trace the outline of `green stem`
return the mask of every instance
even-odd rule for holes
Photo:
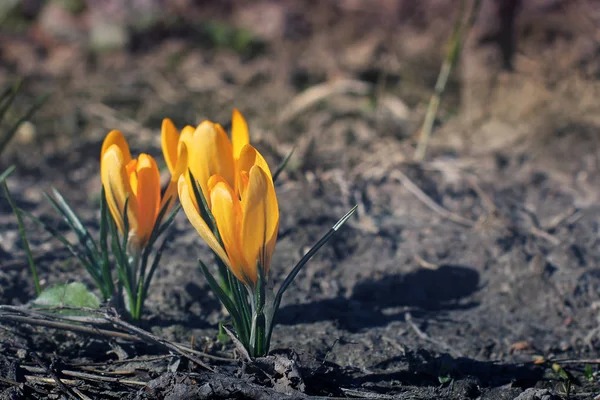
[[[31,271],[34,282],[36,293],[39,296],[41,293],[41,288],[37,268],[34,261],[29,244],[26,234],[21,214],[17,208],[13,198],[10,193],[6,182],[2,182],[3,189],[6,197],[17,219],[18,227],[22,242],[28,261],[29,266]]]

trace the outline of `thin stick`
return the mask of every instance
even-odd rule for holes
[[[76,400],[80,400],[81,397],[74,393],[72,389],[62,382],[56,371],[47,366],[43,360],[34,352],[30,352],[30,354],[35,361],[49,374],[50,374],[58,386],[70,397]]]
[[[134,333],[140,337],[166,348],[186,358],[200,366],[212,372],[216,372],[216,370],[196,357],[187,353],[188,352],[183,351],[176,345],[167,340],[154,335],[144,330],[122,320],[117,316],[113,316],[106,313],[104,317],[115,326]]]
[[[474,221],[467,219],[444,208],[439,205],[425,193],[402,172],[398,169],[395,169],[390,175],[395,177],[414,195],[429,208],[441,216],[452,221],[467,227],[472,227],[476,224]]]
[[[136,336],[130,335],[126,333],[101,329],[93,327],[87,327],[79,325],[54,321],[49,321],[25,316],[9,315],[0,315],[0,320],[5,320],[21,322],[33,325],[43,326],[51,328],[67,330],[94,335],[105,336],[135,341],[140,339]]]
[[[138,381],[98,375],[70,370],[62,370],[61,372],[63,375],[82,379],[87,380],[107,382],[115,383],[119,383],[138,386],[144,386],[147,384],[144,382]],[[41,373],[46,371],[42,368],[33,367],[27,366],[22,366],[22,368],[32,373]]]
[[[413,330],[414,330],[418,337],[425,341],[435,344],[447,350],[457,357],[462,357],[461,353],[457,351],[445,342],[441,340],[437,340],[432,338],[420,329],[413,321],[410,312],[405,312],[405,320]]]
[[[138,336],[122,332],[97,328],[98,327],[88,327],[77,324],[66,322],[60,322],[52,319],[66,320],[58,316],[40,313],[19,307],[4,305],[0,305],[0,311],[5,310],[23,314],[23,316],[0,313],[0,320],[6,320],[26,323],[32,325],[43,326],[51,328],[71,331],[90,335],[110,337],[133,341],[145,341]],[[171,343],[182,351],[197,355],[216,361],[234,363],[235,359],[212,355],[189,347],[178,343]],[[62,307],[60,308],[82,311],[88,311],[93,313],[100,314],[99,310],[78,308],[74,307]],[[90,319],[85,322],[92,324],[98,324],[99,320]],[[106,319],[101,319],[103,324]]]

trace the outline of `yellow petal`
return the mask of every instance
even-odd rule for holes
[[[237,177],[238,191],[242,197],[243,196],[248,180],[248,174],[253,165],[259,165],[267,174],[270,179],[272,180],[271,172],[267,163],[263,156],[251,145],[247,144],[243,148],[237,161],[238,175]]]
[[[198,209],[192,200],[191,191],[186,180],[183,175],[179,178],[178,189],[180,202],[188,219],[202,238],[224,263],[231,269],[231,264],[225,251],[199,213]]]
[[[254,277],[248,275],[248,272],[245,267],[240,249],[241,205],[230,186],[222,179],[213,180],[214,185],[211,190],[211,199],[212,207],[211,211],[214,217],[222,240],[230,260],[231,264],[230,269],[237,279],[244,283],[250,281],[256,281],[256,273],[254,270]]]
[[[243,214],[241,240],[245,262],[250,266],[259,261],[266,275],[269,269],[277,235],[277,231],[279,223],[279,210],[272,180],[268,174],[259,166],[255,165],[250,169],[248,186],[245,195],[242,199],[242,210]]]
[[[127,165],[132,159],[130,151],[128,144],[126,140],[120,131],[116,130],[111,130],[107,135],[104,140],[101,151],[101,160],[105,153],[113,144],[117,146],[120,150],[122,154],[124,165]]]
[[[192,142],[188,147],[189,151],[189,168],[201,187],[204,195],[210,207],[210,198],[207,185],[209,178],[213,175],[220,175],[228,182],[230,186],[234,187],[235,170],[231,143],[221,126],[208,121],[203,121],[196,129]]]
[[[251,167],[255,165],[259,165],[272,181],[272,177],[269,166],[263,156],[251,145],[247,144],[241,151],[238,166],[240,171],[250,171]]]
[[[139,154],[137,166],[137,184],[136,199],[138,206],[138,235],[142,245],[146,244],[154,227],[159,209],[160,200],[160,174],[155,161],[152,157],[146,154]]]
[[[185,137],[188,136],[192,137],[196,129],[192,126],[188,125],[182,129],[180,136],[180,140]]]
[[[175,126],[171,120],[167,118],[162,120],[161,137],[161,145],[164,159],[171,174],[174,172],[177,162],[178,156],[178,152],[179,134]]]
[[[232,138],[233,154],[236,159],[239,158],[241,152],[244,146],[249,143],[249,133],[248,126],[245,119],[240,112],[234,108],[232,116]]]
[[[122,234],[127,234],[124,230],[124,209],[125,203],[128,198],[128,218],[130,227],[137,226],[137,205],[130,184],[129,176],[127,172],[123,153],[118,144],[113,144],[104,151],[101,163],[101,177],[102,183],[105,189],[107,204],[115,222]]]

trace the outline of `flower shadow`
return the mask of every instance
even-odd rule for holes
[[[340,328],[353,332],[372,327],[385,325],[394,320],[403,320],[406,311],[411,311],[415,316],[452,310],[469,309],[478,305],[467,298],[481,287],[479,274],[474,268],[458,265],[443,265],[436,269],[421,269],[405,275],[389,275],[377,280],[368,279],[355,285],[350,299],[342,296],[304,304],[287,305],[279,311],[277,323],[287,325],[302,323],[310,323],[334,319]]]

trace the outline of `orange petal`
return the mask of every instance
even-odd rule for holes
[[[171,174],[174,172],[177,162],[178,156],[178,152],[179,134],[175,126],[171,120],[167,118],[162,120],[161,137],[161,145],[164,159]]]
[[[125,203],[128,198],[128,218],[130,226],[137,226],[137,205],[130,184],[129,176],[127,172],[123,153],[118,144],[113,144],[103,151],[103,156],[101,162],[101,178],[105,191],[107,203],[110,211],[117,226],[123,235],[127,233],[124,230],[124,211]]]
[[[250,170],[248,186],[245,195],[242,199],[242,209],[243,214],[241,240],[244,259],[248,266],[255,266],[258,260],[267,275],[270,266],[271,260],[274,249],[279,221],[279,215],[277,199],[275,193],[272,180],[268,174],[259,166],[254,165]]]
[[[247,280],[243,261],[243,257],[240,250],[240,241],[241,207],[240,203],[232,189],[223,179],[213,181],[214,185],[211,190],[211,199],[212,207],[211,211],[214,217],[222,240],[228,255],[231,262],[230,269],[237,279],[244,283],[248,282],[249,279],[255,281],[256,277],[253,278],[249,276]]]
[[[152,157],[146,154],[141,154],[138,158],[137,168],[136,172],[138,177],[137,186],[136,198],[138,206],[138,235],[142,245],[146,244],[154,227],[159,208],[160,200],[160,174],[155,161]]]
[[[102,146],[101,153],[101,159],[103,158],[104,154],[110,146],[115,145],[120,149],[123,157],[124,165],[127,165],[132,159],[130,151],[128,144],[126,140],[120,131],[116,130],[112,130],[106,136]]]
[[[232,138],[233,154],[236,159],[239,158],[241,152],[244,146],[249,143],[249,133],[248,126],[245,119],[240,112],[236,109],[234,109],[232,115]]]
[[[178,185],[178,189],[180,202],[188,219],[202,238],[224,263],[231,269],[231,264],[225,251],[216,238],[207,224],[202,218],[194,201],[192,201],[191,191],[186,180],[183,175],[179,178]]]
[[[159,212],[163,208],[165,204],[169,201],[169,209],[175,204],[176,200],[177,184],[179,177],[183,175],[187,175],[188,152],[185,142],[180,142],[178,146],[178,155],[176,167],[174,172],[172,173],[170,181],[165,191],[159,208]]]

